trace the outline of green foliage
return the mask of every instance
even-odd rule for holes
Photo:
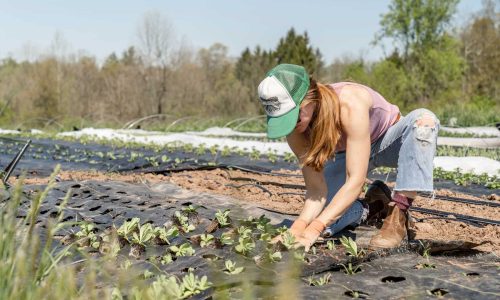
[[[229,260],[226,260],[225,262],[225,266],[224,273],[231,275],[235,275],[241,273],[246,268],[242,267],[236,267],[236,265],[233,261]]]
[[[364,253],[364,251],[362,249],[358,250],[358,247],[356,242],[350,237],[348,237],[342,236],[340,239],[341,244],[344,246],[348,254],[354,257],[361,257]]]
[[[214,243],[214,236],[210,234],[203,234],[199,237],[201,238],[200,246],[202,247],[206,247],[213,243]]]
[[[331,276],[330,272],[325,274],[317,278],[312,277],[314,276],[309,276],[307,279],[308,282],[310,286],[322,286],[330,282]]]
[[[184,243],[180,245],[169,246],[171,247],[169,248],[175,255],[176,256],[190,256],[194,255],[195,251],[189,243]]]
[[[315,49],[311,46],[307,32],[301,35],[296,33],[294,28],[291,28],[287,33],[285,37],[281,38],[274,53],[278,64],[285,63],[295,64],[304,66],[308,73],[318,77],[322,64],[322,58],[319,49]]]
[[[249,238],[240,236],[237,245],[235,245],[235,251],[243,255],[246,255],[255,248],[255,243]]]
[[[347,265],[343,264],[341,264],[344,269],[344,273],[348,275],[353,275],[361,271],[360,266],[353,266],[352,263],[348,263]]]
[[[139,232],[133,232],[132,235],[132,242],[133,242],[137,244],[144,245],[152,239],[153,239],[155,235],[154,232],[152,225],[150,223],[146,223],[139,227]]]
[[[224,211],[219,210],[215,213],[215,217],[220,226],[221,227],[225,227],[230,225],[229,215],[230,211],[229,209],[225,209]]]

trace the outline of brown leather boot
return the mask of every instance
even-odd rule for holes
[[[385,219],[382,227],[378,233],[372,237],[369,246],[370,249],[375,249],[394,248],[399,246],[407,234],[407,222],[408,220],[407,213],[402,211],[395,203],[389,203],[389,211],[387,216]]]
[[[392,200],[391,196],[391,192],[388,186],[384,182],[379,180],[375,180],[369,185],[367,190],[365,194],[364,202],[368,205],[369,211],[366,221],[367,224],[372,224],[378,221],[385,219],[388,213],[389,208],[389,204]]]

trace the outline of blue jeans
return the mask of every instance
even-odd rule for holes
[[[426,109],[417,109],[404,116],[387,130],[385,134],[372,144],[369,162],[368,171],[381,166],[397,168],[395,191],[418,191],[433,192],[433,159],[435,154],[439,125],[439,121],[433,113]],[[327,200],[327,206],[346,180],[346,159],[345,152],[340,152],[335,155],[335,160],[328,161],[323,172],[328,189]],[[360,200],[356,200],[341,218],[327,228],[327,233],[334,234],[349,226],[358,226],[369,213]],[[425,126],[417,125],[417,121],[425,115],[430,116],[434,121],[435,126]]]

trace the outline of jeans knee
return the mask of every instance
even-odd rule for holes
[[[423,108],[419,108],[411,112],[409,116],[411,115],[411,123],[410,128],[412,128],[413,135],[420,146],[436,145],[437,133],[439,129],[439,120],[433,112],[427,109]]]
[[[412,118],[414,133],[414,135],[419,144],[423,146],[435,144],[436,142],[437,133],[439,129],[439,120],[434,113],[429,110],[421,108],[423,109],[418,109],[412,112]]]

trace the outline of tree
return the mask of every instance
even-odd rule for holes
[[[308,73],[318,78],[321,70],[322,64],[321,54],[319,49],[315,49],[311,46],[307,32],[302,35],[296,33],[293,27],[287,33],[285,37],[281,38],[276,49],[273,54],[278,64],[285,63],[297,64],[304,66]]]
[[[403,69],[407,79],[398,78],[398,81],[407,85],[396,90],[407,92],[399,96],[404,98],[398,100],[408,107],[425,104],[433,100],[449,101],[455,99],[460,88],[463,61],[459,54],[459,45],[456,39],[447,32],[452,17],[456,10],[458,0],[416,0],[412,1],[398,0],[393,0],[389,6],[389,12],[383,15],[380,23],[382,28],[374,41],[378,43],[385,38],[392,39],[395,46],[395,50],[389,59],[394,62]],[[386,74],[389,79],[392,74]],[[398,76],[402,75],[398,72]]]
[[[498,77],[500,70],[500,14],[495,14],[496,10],[494,1],[485,1],[483,10],[469,22],[462,31],[460,35],[462,44],[461,49],[462,54],[466,62],[466,66],[463,89],[465,94],[472,94],[499,100],[500,84]]]
[[[159,114],[164,113],[164,101],[167,93],[169,73],[169,66],[174,46],[174,37],[172,25],[163,17],[159,13],[151,12],[145,14],[141,24],[138,29],[138,36],[140,44],[139,48],[141,52],[141,57],[145,63],[145,67],[143,71],[143,79],[149,91],[152,103],[155,108],[152,112]]]
[[[382,28],[375,39],[375,44],[386,38],[394,39],[393,40],[397,50],[402,53],[403,59],[407,59],[412,52],[426,50],[433,46],[440,41],[447,28],[450,24],[452,17],[456,11],[459,0],[414,0],[410,1],[404,0],[393,0],[389,6],[389,12],[383,15],[380,24]]]

